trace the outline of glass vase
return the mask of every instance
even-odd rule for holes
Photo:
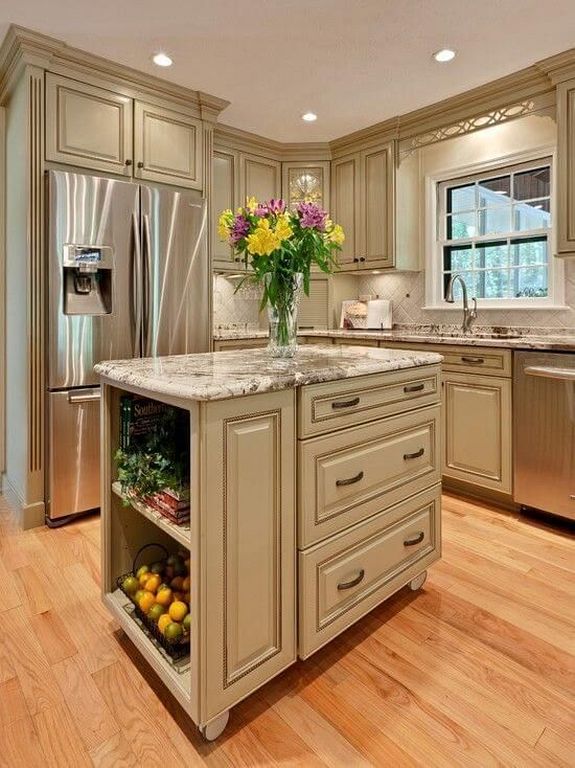
[[[278,282],[276,276],[276,284],[275,299],[273,305],[269,300],[267,305],[269,324],[269,336],[268,351],[272,357],[281,358],[290,358],[295,355],[297,347],[297,321],[299,300],[303,281],[303,273],[295,273],[284,278]],[[273,279],[271,275],[266,275],[267,285]]]

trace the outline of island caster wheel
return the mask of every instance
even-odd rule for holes
[[[214,741],[222,734],[226,727],[229,719],[229,711],[226,711],[206,725],[200,728],[200,731],[205,740],[210,741]]]
[[[414,578],[409,582],[409,586],[412,591],[416,591],[420,589],[426,581],[427,575],[427,571],[423,571],[423,572]]]

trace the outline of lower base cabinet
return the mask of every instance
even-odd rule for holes
[[[512,492],[511,441],[512,437],[511,410],[512,384],[510,379],[488,376],[444,372],[443,377],[443,476],[468,482],[508,494]]]

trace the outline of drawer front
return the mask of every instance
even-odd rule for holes
[[[440,556],[440,486],[437,485],[363,524],[358,525],[349,531],[299,554],[299,656],[305,658],[329,641],[382,601],[407,583]]]
[[[320,434],[371,421],[390,415],[439,402],[440,398],[440,367],[434,365],[358,378],[301,387],[298,391],[298,434],[300,438]]]
[[[369,517],[440,480],[440,406],[431,407],[317,438],[299,442],[298,449],[299,480],[298,485],[298,546],[304,548]]]
[[[397,348],[437,352],[443,356],[443,369],[457,371],[464,373],[478,373],[509,377],[512,375],[512,352],[508,349],[504,349],[472,346],[417,343],[397,343],[390,341],[381,341],[380,347]]]

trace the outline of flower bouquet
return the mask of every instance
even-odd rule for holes
[[[345,237],[342,227],[332,222],[325,211],[317,203],[301,202],[293,212],[287,210],[285,201],[278,199],[258,203],[254,198],[249,198],[245,207],[239,208],[235,214],[229,209],[220,214],[218,231],[221,239],[228,242],[236,254],[240,255],[252,272],[247,278],[263,286],[261,310],[268,306],[270,325],[270,352],[277,357],[291,357],[295,353],[297,337],[297,305],[301,287],[309,295],[311,266],[315,263],[323,272],[332,273],[337,265],[336,253],[340,250]]]

